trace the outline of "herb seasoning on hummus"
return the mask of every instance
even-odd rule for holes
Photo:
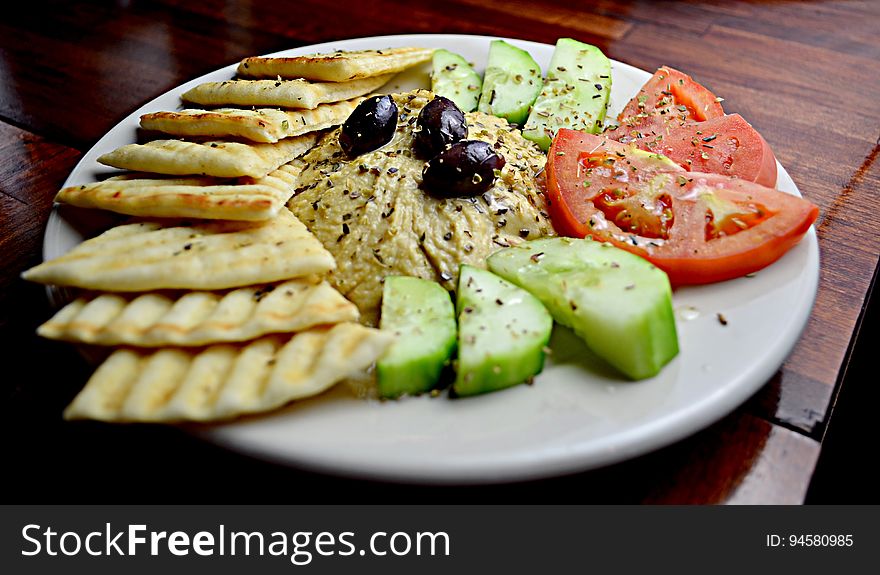
[[[338,142],[339,129],[328,134],[300,160],[303,168],[295,195],[287,205],[335,257],[338,267],[329,278],[332,284],[359,307],[364,323],[376,324],[385,275],[407,275],[437,281],[451,291],[455,287],[461,263],[484,267],[487,256],[498,249],[554,233],[546,212],[544,196],[535,179],[544,167],[546,157],[536,145],[524,139],[519,131],[505,120],[477,112],[466,114],[469,138],[488,142],[506,162],[491,188],[480,196],[437,198],[420,188],[425,161],[417,157],[413,149],[414,130],[419,112],[434,96],[431,92],[421,90],[393,96],[400,111],[396,133],[387,145],[349,160],[343,153]]]

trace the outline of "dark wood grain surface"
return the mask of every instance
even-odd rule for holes
[[[315,501],[522,501],[699,503],[800,503],[806,494],[839,388],[860,383],[844,376],[880,251],[880,169],[876,164],[880,131],[880,2],[584,2],[445,0],[363,0],[356,3],[257,1],[49,2],[14,2],[0,23],[0,344],[4,360],[2,410],[12,489],[3,493],[12,501],[225,501],[230,498],[287,501],[293,493],[306,493]],[[19,272],[39,261],[42,236],[53,196],[81,155],[132,109],[178,84],[247,56],[337,39],[399,33],[466,33],[513,37],[550,43],[565,35],[598,45],[608,56],[648,70],[663,64],[679,67],[726,98],[725,111],[741,113],[763,134],[804,195],[822,209],[817,228],[822,259],[819,293],[806,332],[780,370],[755,397],[726,418],[680,443],[635,460],[592,472],[538,482],[488,487],[423,488],[344,479],[278,467],[219,450],[173,429],[60,422],[60,412],[90,372],[69,346],[36,339],[33,329],[51,313],[42,287],[19,281]],[[245,491],[228,490],[235,480]]]

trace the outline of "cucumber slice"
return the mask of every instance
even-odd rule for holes
[[[443,96],[451,100],[464,112],[471,112],[477,108],[481,90],[482,82],[480,76],[462,56],[444,49],[438,49],[433,53],[431,82],[433,92],[438,95]]]
[[[511,123],[521,125],[528,117],[529,109],[541,91],[543,84],[540,67],[527,51],[518,48],[502,40],[495,40],[491,42],[478,110],[481,112],[505,118]]]
[[[377,364],[377,386],[380,397],[392,398],[407,394],[418,394],[433,389],[437,385],[444,367],[453,353],[456,341],[456,329],[455,313],[449,293],[437,283],[413,277],[397,276],[387,276],[384,283],[380,325],[381,329],[394,332],[398,337]]]
[[[670,283],[665,273],[646,260],[610,245],[585,239],[551,238],[525,242],[516,247],[503,249],[490,256],[487,263],[492,271],[529,291],[544,303],[557,322],[573,329],[597,355],[632,379],[641,379],[654,376],[678,353],[678,343],[671,299]]]
[[[457,309],[459,321],[457,375],[452,388],[458,396],[466,396],[493,391],[524,382],[541,371],[544,363],[544,350],[552,331],[552,319],[542,304],[532,295],[488,271],[462,264],[458,288]]]
[[[537,143],[544,151],[548,150],[555,132],[562,127],[594,133],[600,133],[606,113],[611,89],[611,62],[597,47],[568,38],[558,39],[548,70],[546,82],[531,111],[523,129],[524,137]]]

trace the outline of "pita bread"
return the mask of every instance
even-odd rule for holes
[[[284,80],[237,80],[203,83],[188,91],[181,96],[184,101],[206,106],[224,106],[229,105],[242,106],[275,107],[299,109],[313,109],[322,104],[348,100],[368,94],[378,89],[390,80],[394,74],[385,74],[378,76],[346,82],[314,83],[302,79]]]
[[[151,293],[134,295],[114,294],[99,294],[79,298],[64,307],[52,318],[38,328],[38,334],[44,337],[96,345],[127,345],[139,347],[198,346],[214,343],[248,341],[271,333],[290,333],[322,325],[358,320],[358,309],[327,283],[308,278],[275,284],[242,288],[223,293],[209,292],[187,292],[180,294]]]
[[[302,78],[319,81],[342,82],[392,73],[396,73],[413,66],[430,60],[433,54],[433,49],[410,47],[378,50],[344,51],[295,57],[252,57],[243,59],[238,66],[237,72],[240,77],[265,78]]]
[[[218,137],[236,137],[243,138],[256,142],[273,143],[282,139],[328,128],[343,123],[363,98],[321,105],[313,110],[291,111],[284,111],[273,109],[246,110],[227,108],[213,110],[187,109],[175,112],[160,112],[148,114],[141,117],[140,125],[145,129],[181,136]]]
[[[317,395],[343,379],[364,370],[374,362],[394,340],[392,334],[352,323],[343,323],[328,329],[315,329],[284,338],[276,336],[259,339],[244,346],[223,344],[190,351],[174,348],[148,352],[124,349],[115,352],[100,366],[63,414],[66,419],[92,419],[121,422],[212,421],[271,410],[295,400]]]
[[[285,139],[272,144],[257,143],[251,144],[223,141],[217,141],[200,143],[177,140],[157,140],[142,144],[128,144],[98,158],[98,162],[106,165],[128,170],[173,175],[200,175],[227,178],[244,177],[261,178],[309,150],[317,140],[316,132]]]
[[[175,222],[171,220],[145,221],[117,226],[98,236],[81,243],[66,254],[25,271],[21,276],[30,281],[104,291],[144,291],[162,289],[216,290],[267,283],[317,274],[324,274],[335,268],[333,257],[289,210],[281,210],[276,217],[261,223],[222,221]]]
[[[57,194],[55,201],[83,207],[102,209],[124,214],[147,217],[191,217],[195,218],[258,221],[270,219],[275,216],[293,194],[300,169],[286,164],[263,178],[256,179],[246,178],[228,181],[204,177],[180,178],[157,178],[144,174],[118,176],[101,182],[64,188]]]

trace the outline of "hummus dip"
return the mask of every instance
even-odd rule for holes
[[[486,257],[498,249],[554,233],[545,208],[544,194],[534,179],[543,169],[546,158],[536,145],[524,139],[519,131],[505,120],[477,112],[466,114],[469,138],[488,142],[507,161],[491,189],[477,197],[434,198],[420,187],[425,159],[416,157],[413,148],[413,132],[420,109],[435,96],[429,91],[420,90],[393,96],[399,110],[398,125],[393,139],[381,148],[348,160],[338,144],[339,129],[328,134],[300,160],[302,171],[294,197],[287,203],[290,210],[311,230],[336,259],[337,269],[328,277],[332,285],[359,307],[364,324],[377,324],[385,275],[408,275],[436,281],[449,290],[455,290],[460,264],[465,263],[485,268]]]

